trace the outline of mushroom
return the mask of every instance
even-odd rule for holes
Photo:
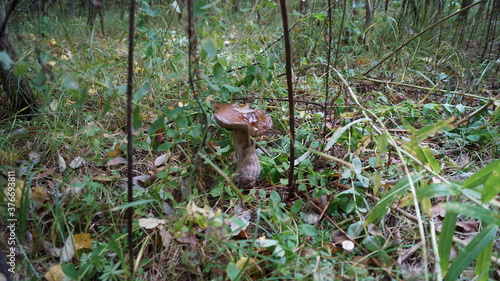
[[[261,109],[253,109],[249,104],[241,105],[220,103],[216,103],[214,116],[216,121],[221,127],[232,130],[232,133],[238,166],[236,170],[237,175],[233,179],[235,184],[240,188],[248,188],[254,185],[260,174],[260,166],[251,137],[258,137],[263,135],[269,130],[272,125],[271,117],[265,115],[265,111]]]

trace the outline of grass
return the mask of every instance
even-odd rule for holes
[[[126,167],[119,157],[126,157],[126,123],[125,98],[127,42],[126,34],[127,18],[119,19],[119,11],[108,11],[103,35],[86,27],[86,19],[50,15],[17,28],[19,56],[31,66],[25,73],[31,80],[39,101],[39,115],[28,122],[14,117],[2,122],[0,165],[4,174],[0,181],[7,183],[6,171],[16,172],[17,264],[14,280],[58,280],[57,273],[76,280],[228,280],[320,280],[432,279],[449,276],[495,278],[498,265],[488,259],[498,254],[498,248],[488,245],[495,239],[498,209],[494,185],[485,179],[494,177],[495,161],[499,157],[498,108],[491,105],[463,124],[454,126],[450,118],[463,119],[493,97],[491,86],[498,82],[492,60],[477,61],[471,51],[452,46],[446,33],[438,48],[435,37],[414,41],[383,65],[370,73],[371,81],[361,76],[373,64],[410,37],[398,28],[397,14],[378,14],[365,46],[359,39],[363,9],[346,22],[347,30],[335,44],[338,49],[337,73],[331,70],[327,111],[321,105],[325,103],[326,27],[320,10],[301,21],[294,14],[292,37],[297,80],[295,84],[297,104],[296,156],[305,155],[295,169],[300,197],[286,201],[289,163],[288,106],[282,100],[286,95],[282,41],[275,42],[282,35],[278,10],[263,5],[238,14],[220,3],[202,11],[196,28],[200,37],[200,78],[193,94],[187,84],[187,42],[183,19],[178,19],[169,6],[158,6],[161,15],[153,17],[144,8],[138,12],[135,52],[134,175],[134,237],[135,277],[130,277],[126,233]],[[219,128],[213,120],[211,101],[226,102],[252,96],[256,106],[266,109],[274,124],[272,131],[256,141],[263,173],[256,188],[242,191],[249,204],[227,182],[236,167],[230,132]],[[469,243],[485,249],[479,256],[437,266],[437,255],[466,247],[464,240],[477,234],[479,238]],[[453,211],[458,210],[459,220],[472,226],[454,233]],[[446,222],[453,226],[451,231],[439,227]],[[51,71],[44,72],[37,58]],[[441,204],[454,199],[458,205]],[[39,55],[31,48],[38,45]],[[217,56],[211,55],[216,44]]]

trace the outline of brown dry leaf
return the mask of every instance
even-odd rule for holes
[[[48,177],[56,173],[57,169],[58,169],[57,167],[53,167],[46,171],[37,175],[35,178],[37,180]]]
[[[445,214],[446,214],[446,210],[440,205],[442,204],[437,204],[433,206],[432,205],[431,210],[432,214],[439,216],[440,218],[444,218]]]
[[[479,228],[479,225],[477,221],[473,221],[469,220],[470,221],[459,221],[456,223],[456,227],[458,231],[465,233],[477,232]]]
[[[108,167],[114,166],[127,163],[127,161],[124,157],[120,156],[113,158],[108,161],[105,165]]]
[[[181,235],[177,238],[175,239],[179,242],[182,243],[195,245],[199,243],[198,242],[196,238],[196,235],[191,233],[185,232],[181,232]]]
[[[160,230],[160,234],[163,246],[166,248],[170,245],[173,239],[173,237],[170,233],[163,225],[159,225],[158,228]]]
[[[61,281],[67,276],[63,273],[62,268],[63,267],[59,264],[52,266],[46,274],[44,275],[47,280],[50,281]]]
[[[43,203],[49,200],[50,198],[50,196],[48,192],[44,187],[40,186],[36,186],[32,188],[31,187],[29,198],[40,203]]]
[[[108,153],[108,156],[111,158],[117,157],[122,155],[122,150],[121,152],[120,146],[121,145],[117,144],[114,146],[114,150]]]
[[[378,236],[382,236],[382,232],[379,227],[375,224],[372,223],[368,225],[368,231],[371,235]]]
[[[90,234],[88,233],[80,233],[74,235],[75,248],[76,250],[85,249],[90,249],[93,239],[92,239]]]
[[[366,64],[366,60],[364,59],[359,59],[355,62],[358,64],[362,64],[362,65]]]

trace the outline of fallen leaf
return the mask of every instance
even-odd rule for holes
[[[108,153],[108,155],[110,158],[117,157],[122,155],[122,152],[120,148],[120,145],[116,144],[114,147],[114,150]]]
[[[88,233],[80,233],[74,235],[75,248],[76,250],[85,249],[90,249],[93,239],[92,239],[90,234]]]
[[[63,267],[59,264],[52,266],[46,274],[44,275],[47,280],[50,281],[61,281],[67,276],[63,273],[62,268]]]
[[[67,262],[69,262],[73,257],[75,253],[75,248],[74,237],[73,235],[69,235],[67,238],[63,247],[61,250],[61,256],[60,260],[62,263]]]
[[[155,165],[155,167],[161,166],[161,165],[165,164],[166,161],[170,155],[170,153],[167,153],[163,154],[155,159],[154,163]]]
[[[57,152],[58,158],[58,162],[59,172],[63,172],[67,168],[66,163],[63,157],[58,153]]]
[[[173,237],[170,233],[163,225],[159,225],[158,227],[160,231],[160,234],[162,241],[163,246],[166,248],[170,245],[173,239]]]
[[[469,220],[470,221],[458,221],[456,224],[457,230],[464,233],[468,233],[477,232],[479,228],[479,224],[477,221],[473,221]]]
[[[50,198],[50,196],[47,190],[42,186],[36,186],[32,188],[31,187],[29,199],[42,203],[43,203],[49,200]]]
[[[198,242],[196,238],[196,235],[191,233],[185,232],[181,232],[180,236],[175,239],[180,243],[190,244],[194,245],[198,244]]]
[[[159,225],[163,225],[166,224],[166,221],[161,219],[151,218],[140,218],[138,222],[139,226],[148,229],[152,229],[158,227]]]
[[[127,160],[123,157],[119,156],[109,160],[105,165],[108,167],[115,166],[121,164],[127,163]]]
[[[80,167],[85,164],[85,159],[79,156],[77,157],[71,161],[70,165],[69,163],[70,168],[75,169]]]
[[[54,167],[42,173],[37,175],[35,178],[37,180],[48,177],[56,173],[57,169],[58,168]]]

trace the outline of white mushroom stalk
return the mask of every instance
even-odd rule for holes
[[[214,116],[217,123],[222,127],[231,130],[232,133],[238,166],[236,170],[236,175],[233,180],[236,185],[240,188],[249,188],[253,187],[260,174],[260,165],[255,150],[254,143],[250,137],[258,137],[264,135],[272,125],[271,117],[265,115],[265,111],[261,109],[254,109],[249,105],[236,105],[221,103],[216,103]]]

